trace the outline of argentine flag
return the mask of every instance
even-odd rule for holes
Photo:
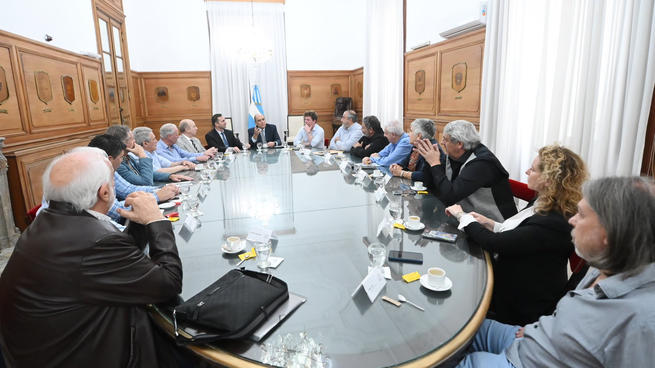
[[[255,127],[255,115],[260,114],[264,115],[264,113],[261,101],[261,97],[258,85],[254,85],[253,88],[252,99],[249,108],[249,114],[248,129]]]

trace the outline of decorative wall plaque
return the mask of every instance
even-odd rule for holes
[[[155,90],[155,98],[156,102],[160,103],[164,103],[168,101],[169,100],[168,89],[167,87],[156,87]]]
[[[194,102],[200,99],[200,91],[198,86],[191,86],[187,87],[187,97],[189,101]]]
[[[358,82],[357,86],[359,98],[363,98],[363,84],[362,82]]]
[[[65,101],[71,104],[73,103],[75,99],[75,95],[74,82],[72,77],[68,75],[62,75],[61,77],[61,81],[63,90],[63,94]]]
[[[35,80],[38,98],[47,105],[52,99],[53,95],[50,77],[45,71],[35,71]]]
[[[5,71],[1,65],[0,68],[0,105],[9,98],[9,93],[6,75]]]
[[[425,70],[418,70],[415,74],[415,90],[419,95],[423,93],[425,90],[425,85],[426,75]]]
[[[334,98],[340,97],[342,89],[340,84],[332,84],[331,87],[331,96]]]
[[[99,91],[98,83],[96,80],[90,79],[89,79],[88,83],[91,101],[96,105],[100,98]]]
[[[300,94],[301,98],[306,99],[311,97],[311,85],[307,84],[304,84],[300,85]]]
[[[466,88],[467,78],[467,65],[464,61],[453,65],[452,70],[452,88],[458,93]]]

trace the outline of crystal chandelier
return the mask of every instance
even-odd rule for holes
[[[254,18],[254,8],[253,1],[251,0],[251,27],[246,27],[241,31],[241,35],[236,44],[236,55],[246,61],[251,61],[255,63],[267,62],[272,59],[273,51],[271,43],[267,41],[267,37],[263,34],[255,27]]]

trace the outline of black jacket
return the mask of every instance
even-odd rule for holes
[[[466,234],[483,249],[496,254],[493,260],[494,280],[493,302],[497,320],[503,323],[522,326],[537,321],[539,317],[549,312],[551,308],[560,298],[568,280],[567,265],[568,259],[574,249],[571,237],[572,227],[562,215],[553,210],[544,216],[537,213],[526,219],[514,229],[497,233],[488,230],[476,222],[469,224],[465,229]],[[534,200],[527,205],[533,205]]]
[[[213,147],[217,148],[219,152],[225,152],[226,148],[222,139],[216,129],[211,129],[205,136],[206,141],[209,147]],[[240,149],[238,150],[243,150],[242,144],[239,139],[235,136],[231,130],[224,129],[224,133],[228,143],[229,147],[236,147]]]
[[[266,137],[267,142],[274,142],[278,146],[282,144],[276,126],[271,124],[267,124],[264,130]],[[262,142],[261,133],[259,135],[255,143],[251,140],[254,135],[254,128],[250,128],[248,131],[248,140],[249,144],[254,145],[260,142]]]
[[[159,347],[145,305],[168,301],[181,292],[182,269],[171,224],[167,221],[158,221],[145,226],[131,223],[123,234],[107,221],[101,221],[86,212],[77,213],[66,203],[50,201],[49,208],[43,211],[21,236],[0,280],[0,338],[5,359],[10,367],[175,367],[175,360]],[[147,242],[150,247],[150,259],[141,252]]]
[[[379,152],[386,147],[389,143],[388,139],[384,135],[384,131],[380,131],[375,133],[371,138],[364,136],[357,142],[362,143],[361,147],[351,147],[350,153],[358,157],[362,158],[366,157],[370,157],[371,154]]]

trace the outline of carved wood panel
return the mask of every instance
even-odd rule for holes
[[[439,114],[446,114],[454,116],[479,116],[480,110],[480,94],[481,90],[483,45],[478,44],[475,44],[467,46],[461,47],[441,51],[440,76]]]
[[[407,73],[406,71],[407,81],[406,85],[407,93],[406,108],[407,114],[425,114],[436,115],[436,93],[435,89],[436,77],[437,53],[433,53],[417,58],[407,58]]]
[[[10,55],[10,48],[5,46],[0,46],[0,53],[0,80],[0,136],[9,137],[26,133],[22,124],[21,115],[19,108],[18,95],[15,82]]]
[[[194,115],[211,115],[212,111],[211,82],[208,72],[183,72],[181,73],[140,73],[143,83],[143,90],[145,98],[146,112],[146,117],[183,116]],[[189,100],[189,95],[187,89],[190,86],[198,86],[199,96],[194,96],[198,99],[194,101]]]
[[[84,81],[83,85],[88,108],[89,120],[91,125],[106,125],[106,111],[103,98],[100,96],[104,95],[102,87],[102,77],[98,69],[84,66],[82,68]]]

